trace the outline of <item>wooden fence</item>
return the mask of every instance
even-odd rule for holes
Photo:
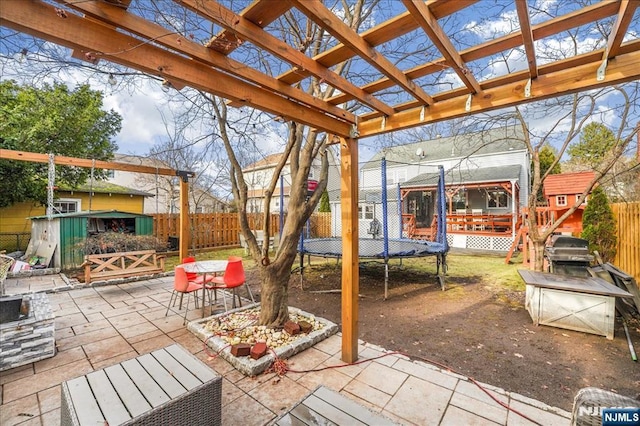
[[[190,237],[189,248],[195,250],[228,246],[240,245],[239,234],[241,230],[237,213],[196,213],[190,215]],[[154,235],[161,241],[166,241],[177,247],[179,235],[179,214],[154,214]],[[315,213],[310,220],[310,224],[313,237],[327,237],[331,235],[331,213]],[[249,214],[250,229],[263,229],[262,214]],[[279,232],[279,215],[272,214],[270,224],[270,231],[272,235]]]
[[[614,263],[618,268],[635,278],[636,282],[640,285],[640,202],[632,203],[617,203],[611,205],[614,216],[617,222],[617,229],[618,241],[617,254]]]

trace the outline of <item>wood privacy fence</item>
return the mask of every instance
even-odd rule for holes
[[[617,254],[614,263],[618,268],[635,278],[636,282],[640,285],[640,202],[632,203],[617,203],[611,205],[614,216],[617,222],[617,231],[618,241]]]
[[[195,250],[228,246],[240,245],[239,236],[241,229],[237,213],[195,213],[190,215],[190,237],[189,248]],[[154,234],[159,240],[168,242],[177,247],[179,235],[179,214],[154,214]],[[331,223],[331,213],[315,213],[310,220],[311,233],[313,237],[330,237]],[[263,223],[261,214],[249,214],[250,229],[263,229]],[[279,214],[272,214],[270,221],[270,231],[272,235],[279,232]]]

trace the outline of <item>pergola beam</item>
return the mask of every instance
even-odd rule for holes
[[[204,3],[199,0],[176,0],[186,7],[228,29],[234,31],[241,37],[245,39],[285,61],[305,69],[319,79],[339,90],[350,94],[366,105],[387,115],[393,114],[393,109],[376,98],[332,71],[323,66],[286,43],[278,39],[251,22],[214,1]]]
[[[524,94],[524,87],[528,80],[523,80],[498,86],[484,91],[483,96],[478,96],[468,112],[465,108],[466,95],[439,102],[429,108],[423,113],[421,107],[413,108],[383,119],[386,125],[382,126],[383,118],[378,117],[359,123],[360,138],[367,137],[407,128],[459,117],[479,112],[484,112],[544,99],[572,93],[604,87],[640,79],[640,50],[635,50],[630,53],[619,55],[609,63],[605,80],[596,80],[596,73],[601,62],[594,62],[544,75],[540,75],[531,86],[531,94],[528,99]],[[598,55],[603,55],[601,50]]]
[[[0,18],[4,26],[74,49],[83,51],[86,55],[94,56],[173,81],[182,85],[186,85],[277,115],[323,130],[329,130],[338,135],[346,136],[350,135],[351,125],[319,112],[302,107],[298,104],[280,96],[276,96],[262,88],[248,83],[216,70],[201,63],[141,41],[88,19],[69,13],[64,18],[58,17],[54,7],[39,0],[28,1],[29,7],[23,7],[25,2],[21,0],[4,1],[0,11]]]
[[[439,50],[447,62],[470,92],[475,94],[481,92],[482,90],[475,77],[470,73],[460,55],[453,45],[449,38],[442,29],[435,18],[432,13],[422,0],[403,0],[404,5],[409,11],[432,42]]]
[[[520,25],[520,30],[522,37],[525,52],[527,59],[531,79],[534,79],[538,76],[537,63],[535,53],[533,34],[530,23],[527,0],[516,0],[516,8]]]
[[[430,95],[412,81],[399,69],[395,66],[383,55],[379,53],[359,35],[329,10],[318,0],[290,0],[294,5],[316,23],[356,53],[364,60],[398,85],[415,98],[427,105],[433,104],[433,100]]]
[[[628,0],[621,0],[617,17],[608,39],[606,54],[606,59],[611,59],[619,54],[620,47],[622,42],[633,17],[635,10],[639,7],[640,2],[636,0],[632,1]]]

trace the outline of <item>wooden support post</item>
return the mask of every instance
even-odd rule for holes
[[[356,139],[341,139],[340,143],[341,151],[341,208],[342,230],[342,355],[342,361],[349,363],[355,362],[358,358],[358,305],[359,283],[358,255],[359,237],[358,214],[358,148]]]
[[[188,252],[190,232],[189,213],[189,188],[188,177],[180,177],[180,227],[179,253],[180,259],[188,258]]]

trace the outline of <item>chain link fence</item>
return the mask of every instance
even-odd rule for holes
[[[0,233],[0,251],[6,251],[6,253],[9,253],[17,251],[26,251],[31,235],[31,233]]]

